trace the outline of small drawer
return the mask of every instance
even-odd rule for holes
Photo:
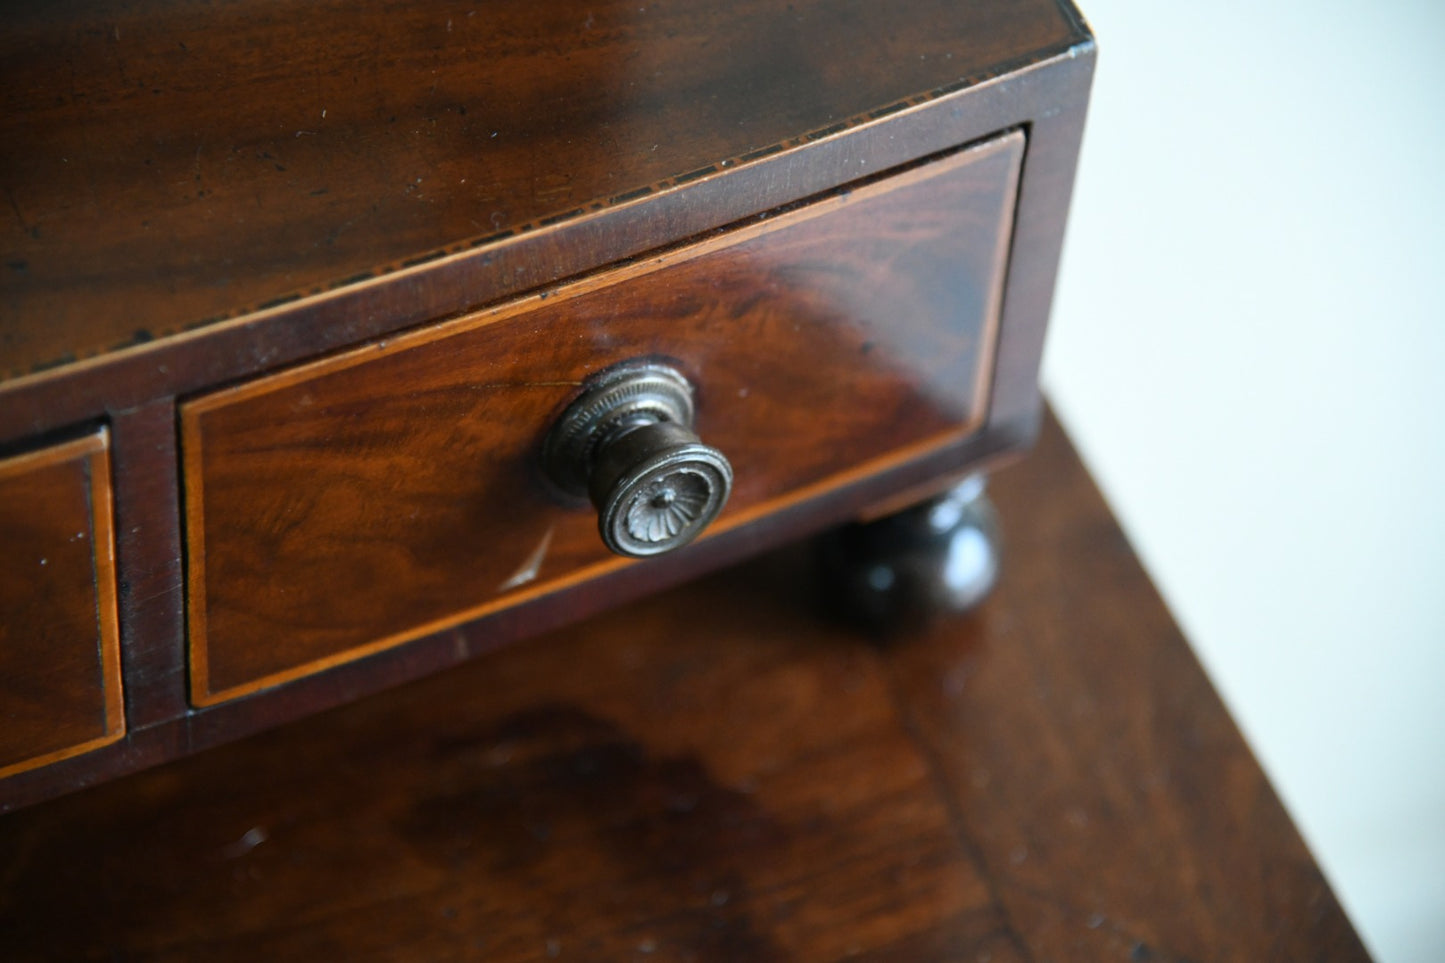
[[[102,430],[80,439],[0,461],[0,659],[0,777],[88,751],[121,738],[125,729],[120,669],[107,434]]]
[[[697,431],[732,461],[733,495],[709,532],[723,531],[954,443],[976,431],[984,419],[1024,137],[1010,134],[545,292],[186,402],[181,409],[185,494],[191,699],[196,705],[220,702],[406,642],[631,563],[604,549],[591,510],[560,500],[542,479],[538,456],[548,429],[591,374],[638,357],[666,359],[696,385]]]

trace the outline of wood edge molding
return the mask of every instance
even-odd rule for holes
[[[200,421],[202,410],[186,405],[177,404],[180,466],[180,492],[182,530],[180,542],[184,558],[184,583],[182,595],[184,608],[186,671],[190,705],[206,705],[210,699],[208,648],[205,643],[205,619],[206,603],[203,464]]]
[[[108,733],[90,740],[11,764],[0,769],[0,779],[5,779],[9,777],[48,766],[72,758],[86,754],[113,744],[122,739],[125,734],[123,730],[115,733]]]
[[[22,474],[58,463],[91,456],[98,452],[105,452],[108,447],[108,436],[104,427],[89,432],[81,437],[62,442],[47,445],[31,450],[0,458],[0,478]]]

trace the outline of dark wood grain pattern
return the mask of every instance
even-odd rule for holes
[[[74,441],[0,460],[0,777],[42,765],[114,742],[124,731],[116,607],[107,434],[98,432]]]
[[[588,374],[632,358],[655,355],[675,359],[699,388],[698,431],[732,459],[737,481],[729,505],[712,528],[720,532],[966,437],[979,427],[985,407],[1023,137],[1014,133],[710,240],[470,318],[189,402],[182,409],[187,504],[192,700],[209,704],[389,647],[621,566],[599,541],[593,511],[550,497],[536,467],[541,438]]]
[[[216,5],[193,0],[10,5],[0,47],[0,175],[7,207],[0,249],[0,451],[26,451],[90,425],[109,425],[114,468],[120,628],[129,730],[111,745],[0,780],[0,813],[431,674],[828,526],[1028,444],[1038,426],[1037,369],[1094,61],[1093,39],[1070,5],[1049,0],[908,0],[890,5],[816,0],[594,5],[581,27],[562,5],[501,2],[475,11],[493,30],[444,28],[450,4],[420,6],[380,0],[292,8],[253,0]],[[243,382],[523,298],[536,303],[602,270],[645,271],[646,260],[847,186],[1015,130],[1028,132],[982,425],[966,437],[934,439],[796,491],[803,500],[772,499],[770,514],[741,517],[666,565],[604,567],[556,592],[516,596],[461,626],[446,614],[421,637],[261,692],[198,709],[187,704],[176,405]],[[289,125],[293,114],[331,96],[324,129]],[[703,386],[704,409],[722,400]]]
[[[914,105],[921,100],[1061,52],[1087,38],[1077,19],[1053,0],[774,3],[770,0],[562,3],[414,4],[390,0],[285,4],[184,2],[12,3],[0,41],[0,169],[8,208],[0,225],[0,371],[11,376],[171,335],[183,329],[404,267],[408,262],[550,228],[584,212],[627,204]]]
[[[808,556],[796,548],[349,708],[0,820],[0,925],[9,958],[461,960],[1080,960],[1357,961],[1367,957],[1330,891],[1056,425],[1048,422],[1037,454],[999,477],[993,491],[1010,531],[1010,556],[999,591],[979,612],[883,647],[827,620],[807,598]]]

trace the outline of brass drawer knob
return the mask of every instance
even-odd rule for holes
[[[720,451],[701,442],[693,430],[694,410],[692,385],[671,366],[653,362],[634,362],[614,369],[592,382],[562,414],[543,443],[543,468],[552,482],[569,495],[588,496],[598,512],[600,536],[611,551],[624,556],[647,557],[671,551],[690,542],[718,515],[730,494],[733,478],[730,463]]]

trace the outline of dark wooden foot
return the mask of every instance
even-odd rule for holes
[[[876,628],[892,628],[922,621],[933,615],[972,609],[986,597],[997,581],[1000,565],[1000,535],[996,510],[986,496],[984,476],[975,474],[942,495],[878,521],[852,525],[828,534],[819,542],[828,600],[848,614]]]

